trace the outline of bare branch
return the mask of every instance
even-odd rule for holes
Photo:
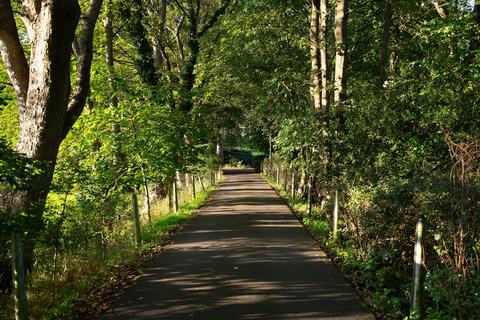
[[[87,98],[90,92],[90,73],[93,56],[93,34],[95,27],[103,1],[104,0],[90,0],[90,5],[82,19],[82,24],[80,33],[78,39],[78,45],[79,51],[77,67],[77,76],[75,88],[71,99],[67,111],[63,133],[63,137],[65,137],[83,111]]]
[[[179,54],[180,62],[183,63],[185,59],[184,54],[184,50],[183,43],[181,39],[180,33],[184,20],[184,16],[182,16],[179,21],[174,32],[172,30],[172,32],[174,35],[176,40],[178,52]]]

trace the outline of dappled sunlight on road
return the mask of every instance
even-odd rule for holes
[[[360,305],[360,301],[338,271],[329,261],[323,252],[317,249],[313,241],[277,195],[258,175],[240,170],[225,173],[225,181],[206,207],[178,239],[156,258],[137,284],[130,288],[106,315],[105,319],[342,319],[368,319],[368,313]]]

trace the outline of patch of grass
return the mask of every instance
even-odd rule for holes
[[[36,310],[32,310],[32,314],[36,314],[35,318],[46,320],[71,319],[75,308],[74,302],[99,283],[108,282],[112,271],[120,265],[128,264],[134,261],[137,257],[133,244],[127,248],[119,248],[118,250],[111,252],[106,260],[94,259],[100,255],[94,253],[91,260],[83,261],[76,261],[78,265],[72,267],[77,275],[75,282],[57,289],[58,292],[56,297],[48,298],[47,305],[39,304],[45,292],[44,286],[48,285],[48,279],[33,292],[31,300],[36,301]],[[73,265],[75,259],[70,259]]]
[[[151,225],[146,226],[143,232],[143,241],[147,248],[162,242],[166,233],[168,232],[171,227],[178,225],[190,219],[196,210],[200,208],[208,196],[215,188],[214,186],[207,188],[205,192],[199,192],[196,198],[182,206],[177,212],[169,212],[164,214],[153,220]]]

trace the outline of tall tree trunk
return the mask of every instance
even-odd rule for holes
[[[346,66],[345,62],[347,50],[347,24],[348,4],[348,0],[337,0],[336,6],[335,23],[335,39],[336,47],[335,68],[334,87],[335,85],[334,94],[334,104],[337,112],[341,117],[344,101],[345,103],[346,77]]]
[[[180,96],[179,107],[181,111],[189,112],[193,106],[193,101],[191,96],[191,92],[194,86],[195,78],[194,70],[195,68],[200,50],[198,30],[198,17],[192,4],[189,0],[188,16],[186,20],[187,44],[188,55],[184,62],[180,75]]]
[[[112,0],[108,0],[104,22],[105,34],[105,61],[107,66],[108,72],[108,78],[110,90],[111,97],[109,102],[111,107],[115,108],[117,103],[114,92],[115,91],[114,84],[114,67],[113,44],[113,39],[114,35],[113,28],[113,15],[111,5],[112,7]]]
[[[109,103],[109,108],[116,109],[118,105],[118,101],[116,93],[116,87],[114,79],[115,75],[114,59],[113,36],[114,38],[113,25],[112,0],[109,0],[107,5],[105,18],[104,22],[105,32],[105,62],[107,66],[108,75]],[[121,147],[117,141],[119,139],[113,139],[115,146],[114,145],[115,153],[115,160],[114,160],[117,172],[120,164],[124,158],[121,151]],[[112,134],[115,136],[120,133],[120,128],[119,124],[115,121],[115,114],[116,113],[112,112]]]
[[[17,97],[17,101],[19,108],[24,109],[26,105],[29,77],[29,66],[20,42],[16,24],[10,0],[0,0],[0,49],[4,65],[14,88]]]
[[[9,209],[14,208],[40,218],[42,214],[53,172],[62,134],[70,91],[70,59],[71,45],[78,20],[79,12],[78,4],[73,1],[46,1],[33,12],[37,18],[32,24],[31,45],[31,52],[28,88],[23,88],[26,92],[17,93],[18,97],[26,96],[26,104],[19,104],[20,128],[16,150],[30,158],[48,162],[48,167],[44,174],[38,176],[34,184],[42,187],[16,193],[11,200]],[[31,230],[24,240],[24,258],[25,266],[29,271],[33,265],[33,254],[35,231]],[[9,284],[2,283],[0,287],[9,286]],[[2,49],[2,53],[9,50]],[[18,73],[12,69],[11,73]]]
[[[320,54],[319,33],[320,29],[319,27],[320,23],[319,19],[320,15],[320,0],[311,0],[310,9],[310,48],[311,70],[311,84],[310,88],[312,101],[312,105],[315,111],[321,111],[321,93],[320,70]]]
[[[157,72],[157,77],[160,78],[161,68],[164,61],[162,53],[162,48],[164,45],[164,37],[166,17],[167,5],[167,0],[160,0],[158,1],[152,1],[152,3],[155,3],[154,8],[150,9],[150,14],[153,14],[157,21],[158,25],[155,25],[153,29],[152,44],[153,54],[156,72]],[[160,2],[160,9],[157,8],[157,2]]]
[[[336,4],[335,21],[335,62],[334,85],[334,111],[337,123],[337,128],[334,133],[339,141],[338,135],[343,134],[345,128],[344,107],[346,99],[346,90],[347,78],[346,65],[347,43],[347,28],[348,6],[348,0],[337,0]],[[326,151],[328,164],[338,163],[340,159],[339,158],[342,153],[341,149],[335,153],[337,157],[333,158],[332,157],[333,144],[328,139],[327,142]],[[327,165],[327,176],[334,175],[334,170],[337,170],[337,174],[339,174],[339,166]],[[341,143],[336,148],[342,148]]]
[[[386,71],[388,60],[388,53],[390,38],[392,21],[393,9],[392,0],[387,0],[385,10],[383,30],[382,38],[380,55],[379,64],[379,78],[378,85],[381,90],[386,80]]]
[[[320,0],[320,29],[319,33],[320,55],[321,91],[321,108],[323,112],[328,112],[328,61],[327,38],[327,0]]]

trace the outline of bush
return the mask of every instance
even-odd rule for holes
[[[447,269],[438,267],[428,273],[426,279],[426,287],[428,294],[432,299],[433,306],[430,309],[430,314],[429,319],[435,319],[434,315],[442,314],[444,315],[448,314],[451,318],[454,316],[459,319],[480,319],[480,273],[472,270],[469,275],[465,276],[463,274],[453,273]],[[442,310],[441,314],[435,310]]]

